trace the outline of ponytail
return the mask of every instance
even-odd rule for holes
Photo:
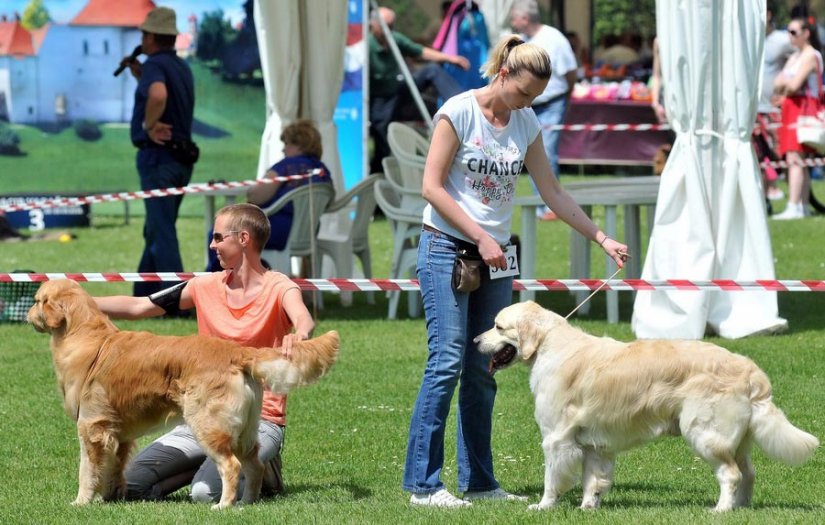
[[[550,60],[546,52],[537,46],[525,42],[517,35],[510,35],[502,38],[490,52],[488,60],[480,70],[482,77],[490,80],[494,79],[502,68],[506,67],[511,75],[517,75],[524,69],[537,78],[544,79],[549,79],[552,72]]]

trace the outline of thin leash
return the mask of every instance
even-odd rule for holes
[[[589,295],[576,306],[564,319],[567,320],[578,310],[586,303],[598,292],[603,288],[609,284],[609,283],[623,268],[619,266],[613,274],[604,281]],[[630,256],[625,253],[619,253],[619,255],[623,257],[625,262]]]

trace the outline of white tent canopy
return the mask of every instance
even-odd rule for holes
[[[280,136],[283,125],[302,118],[313,120],[321,131],[324,152],[322,160],[330,170],[337,194],[343,194],[344,187],[337,145],[337,133],[333,117],[343,77],[343,65],[347,31],[347,2],[323,0],[254,0],[254,14],[266,94],[266,124],[262,139],[257,174],[260,178],[268,168],[283,157]]]
[[[657,20],[666,109],[677,137],[662,176],[654,226],[643,271],[642,279],[735,280],[774,279],[775,275],[759,169],[749,139],[755,118],[763,58],[766,0],[657,0]],[[689,292],[641,291],[637,294],[632,325],[638,338],[702,338],[707,328],[724,337],[734,338],[787,328],[787,321],[778,317],[776,292]]]

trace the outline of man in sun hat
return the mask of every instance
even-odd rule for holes
[[[138,82],[131,121],[131,141],[138,149],[136,163],[142,191],[185,186],[191,180],[194,163],[197,159],[197,147],[191,140],[195,96],[193,78],[189,65],[175,54],[175,43],[178,32],[175,11],[166,7],[157,7],[149,12],[139,28],[142,32],[141,49],[148,58],[142,64],[132,56],[124,58],[122,63],[127,65]],[[182,196],[144,199],[146,214],[144,229],[145,246],[138,268],[138,272],[181,272],[183,268],[175,226]],[[147,296],[173,284],[156,282],[135,282],[134,296]]]

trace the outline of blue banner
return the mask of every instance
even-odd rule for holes
[[[344,61],[344,77],[338,102],[333,119],[338,129],[338,146],[345,189],[351,189],[366,176],[367,158],[367,115],[364,90],[365,82],[367,52],[364,31],[367,26],[366,16],[368,12],[366,8],[366,0],[348,0],[348,33]]]

